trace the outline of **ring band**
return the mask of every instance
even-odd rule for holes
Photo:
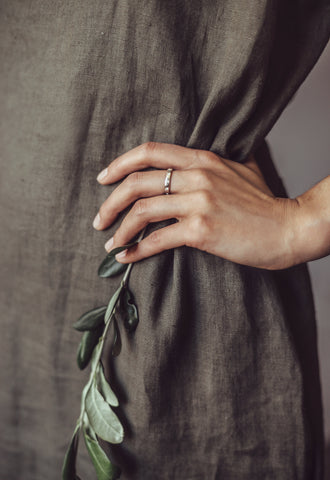
[[[166,173],[164,185],[165,194],[167,195],[171,193],[170,191],[171,177],[173,172],[173,168],[168,168]]]

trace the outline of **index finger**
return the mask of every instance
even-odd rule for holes
[[[206,162],[209,155],[215,155],[208,151],[194,149],[173,144],[153,142],[147,142],[136,147],[121,155],[111,162],[109,166],[98,175],[97,180],[102,184],[107,184],[114,183],[133,172],[138,170],[142,170],[149,167],[153,167],[159,169],[164,169],[171,168],[183,170],[192,168],[201,167]]]

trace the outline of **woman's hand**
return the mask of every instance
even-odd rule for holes
[[[212,152],[188,148],[170,144],[149,142],[141,145],[116,158],[98,177],[98,181],[104,185],[116,182],[125,178],[102,205],[94,221],[94,227],[99,230],[109,227],[120,212],[134,202],[133,206],[122,222],[114,236],[106,245],[107,250],[126,244],[149,223],[175,218],[177,222],[154,231],[135,246],[117,255],[116,259],[123,263],[135,262],[163,251],[184,245],[197,248],[238,263],[266,269],[282,269],[297,263],[293,253],[292,244],[294,236],[294,220],[299,204],[296,200],[276,198],[268,188],[260,171],[252,156],[244,165],[220,157]],[[170,195],[164,195],[164,182],[166,171],[169,167],[173,168]],[[141,171],[151,166],[158,170]]]

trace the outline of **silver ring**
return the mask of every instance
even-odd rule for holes
[[[168,168],[166,174],[165,178],[164,187],[165,192],[163,192],[167,195],[171,193],[170,191],[171,177],[173,172],[173,168]]]

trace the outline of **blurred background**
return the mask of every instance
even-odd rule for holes
[[[314,68],[296,94],[292,101],[287,107],[267,138],[275,164],[291,198],[302,193],[326,176],[330,174],[330,44],[328,44]],[[317,315],[319,355],[321,366],[321,372],[325,421],[325,431],[327,448],[326,455],[326,473],[325,480],[330,480],[330,349],[330,255],[328,257],[309,263],[309,270],[311,274]]]

